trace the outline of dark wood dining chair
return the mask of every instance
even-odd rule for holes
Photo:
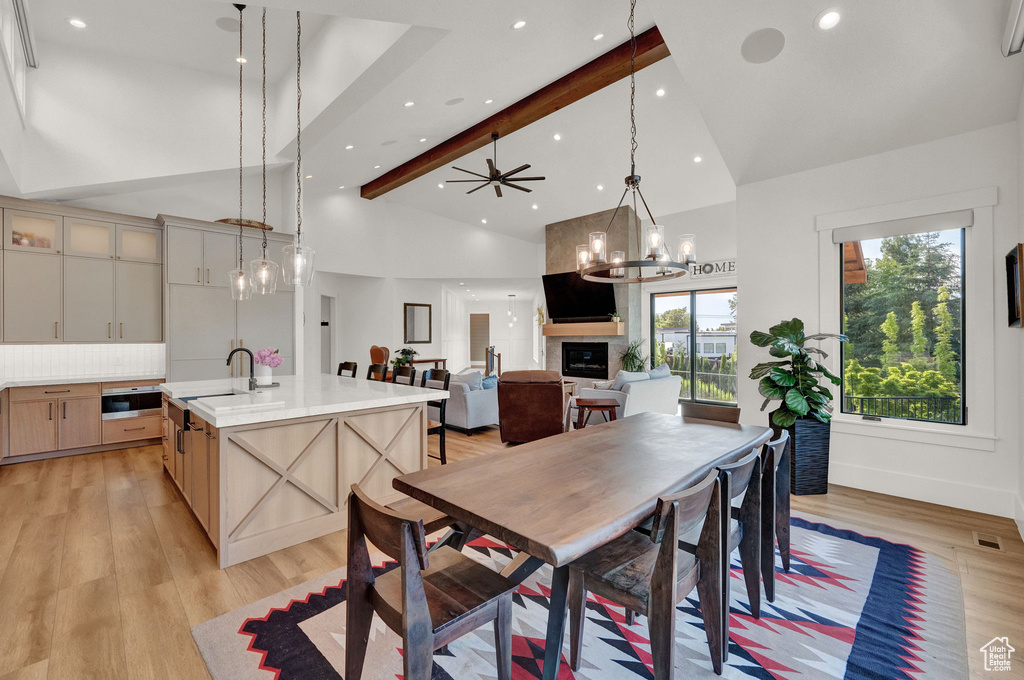
[[[647,614],[655,680],[672,680],[675,664],[676,607],[696,586],[713,669],[720,676],[724,659],[722,618],[723,588],[722,548],[723,504],[722,479],[717,471],[712,471],[699,483],[680,493],[659,498],[650,535],[631,531],[574,561],[570,566],[569,594],[570,622],[570,664],[573,670],[580,669],[587,591],[624,606],[627,611],[641,611]],[[676,536],[692,529],[699,531],[695,544],[677,545]]]
[[[356,362],[341,362],[339,365],[337,375],[340,376],[356,378],[356,376],[358,367]]]
[[[415,385],[416,369],[411,366],[401,365],[403,366],[395,366],[392,372],[391,382],[395,384]]]
[[[767,602],[775,602],[775,545],[777,540],[784,570],[788,572],[790,568],[790,484],[791,476],[789,444],[790,444],[789,431],[783,430],[779,438],[766,444],[762,453],[763,465],[761,488],[761,570]]]
[[[427,401],[428,407],[437,408],[439,420],[428,420],[427,435],[439,434],[440,456],[429,456],[439,460],[443,466],[447,463],[446,454],[446,408],[447,398]],[[421,387],[425,387],[447,391],[450,385],[450,373],[444,369],[429,369],[423,372],[421,380]]]
[[[685,417],[729,423],[738,423],[740,415],[740,408],[696,403],[690,402],[682,402],[682,415]]]
[[[374,363],[369,366],[367,371],[366,378],[368,380],[386,382],[388,370],[386,364],[378,363]]]
[[[349,500],[345,679],[361,680],[373,617],[375,612],[389,628],[402,636],[403,677],[407,680],[431,680],[434,651],[489,622],[494,622],[498,679],[511,680],[512,596],[516,584],[449,546],[427,553],[424,522],[410,520],[376,503],[353,484]],[[397,562],[400,566],[375,577],[366,541]]]

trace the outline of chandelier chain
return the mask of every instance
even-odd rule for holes
[[[631,0],[631,5],[628,26],[630,37],[631,50],[630,57],[630,112],[631,134],[631,174],[635,174],[635,156],[638,145],[636,138],[637,132],[635,114],[635,59],[637,47],[634,19],[636,0]]]
[[[267,187],[266,164],[267,136],[267,91],[266,87],[267,73],[267,34],[266,27],[267,11],[265,6],[262,13],[262,223],[266,226],[267,214]],[[262,228],[262,256],[266,260],[267,242],[266,229]]]
[[[243,68],[244,64],[243,47],[243,15],[244,5],[236,5],[239,12],[239,53],[238,57],[239,73],[239,229],[238,250],[239,270],[243,269],[243,246],[242,242],[243,236],[242,222],[243,216],[243,134],[244,130],[243,123]]]
[[[301,144],[301,100],[302,96],[301,85],[301,11],[296,11],[297,32],[296,49],[296,105],[297,116],[296,145],[296,193],[297,239],[301,243],[302,219],[302,167]]]

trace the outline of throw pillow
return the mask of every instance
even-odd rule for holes
[[[484,390],[495,389],[497,388],[498,380],[498,376],[493,375],[483,378],[482,383],[482,387]]]
[[[613,380],[595,380],[593,386],[594,389],[603,390],[609,390],[613,388],[614,382]]]
[[[613,386],[613,389],[620,390],[625,384],[635,382],[645,381],[650,379],[648,372],[631,372],[620,370],[616,376]]]
[[[451,379],[468,385],[470,390],[473,391],[483,389],[482,383],[483,375],[478,371],[474,371],[472,372],[453,375]]]
[[[654,380],[664,378],[670,377],[671,373],[670,366],[666,363],[663,364],[648,372],[650,379]]]

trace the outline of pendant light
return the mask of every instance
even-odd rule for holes
[[[239,14],[239,56],[237,60],[239,65],[239,224],[238,247],[238,268],[229,272],[229,284],[233,300],[246,300],[250,298],[252,289],[250,276],[244,265],[243,256],[243,232],[242,228],[243,218],[243,76],[244,59],[243,54],[243,39],[242,22],[245,5],[235,4]]]
[[[508,294],[508,307],[507,312],[509,320],[507,325],[511,328],[518,319],[516,312],[516,296],[513,294]]]
[[[695,238],[692,234],[680,237],[677,252],[671,252],[665,243],[664,228],[657,224],[640,189],[640,177],[636,172],[635,154],[637,149],[635,107],[635,70],[636,40],[634,22],[636,0],[631,0],[628,24],[631,48],[630,63],[630,112],[631,132],[630,173],[625,179],[626,187],[609,223],[610,227],[628,195],[632,193],[634,225],[639,253],[636,260],[627,260],[627,251],[615,250],[608,255],[609,244],[606,231],[589,233],[589,243],[576,246],[575,260],[577,271],[585,280],[602,283],[641,283],[672,279],[685,275],[695,262]],[[642,239],[637,197],[650,218],[651,224],[644,229]]]
[[[301,115],[301,14],[298,10],[296,14],[297,28],[296,53],[296,108],[297,112],[296,159],[296,240],[282,249],[284,279],[288,284],[300,286],[311,286],[314,269],[315,251],[302,243],[302,177],[301,134],[302,125]]]
[[[279,265],[267,257],[267,240],[266,229],[262,229],[262,256],[250,262],[250,272],[254,291],[264,295],[270,295],[276,293]],[[266,10],[264,6],[262,16],[262,212],[263,216],[262,221],[266,225],[267,215],[267,196],[266,164],[267,128],[266,120],[267,102],[266,79],[267,70],[266,65]]]

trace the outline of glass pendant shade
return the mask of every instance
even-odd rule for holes
[[[246,300],[251,297],[252,291],[251,280],[247,271],[243,269],[236,269],[229,272],[229,284],[232,294],[233,300]]]
[[[625,261],[625,251],[611,251],[611,263],[620,263]],[[612,278],[625,278],[625,268],[618,267],[609,270],[609,276]]]
[[[308,286],[312,283],[315,261],[315,251],[311,248],[302,244],[301,240],[296,240],[296,242],[283,247],[282,252],[282,272],[284,280],[288,285]]]
[[[645,253],[646,257],[652,257],[658,260],[663,251],[664,239],[664,228],[659,225],[652,225],[645,227],[644,232]]]
[[[591,263],[602,264],[606,262],[607,240],[605,232],[593,232],[589,234],[590,256]]]
[[[662,265],[657,268],[656,273],[662,275],[670,273],[670,268],[666,266]],[[667,252],[663,252],[662,254],[657,257],[658,261],[668,263],[670,260],[669,256]]]
[[[590,262],[590,250],[588,245],[578,245],[576,248],[576,258],[577,270],[581,271],[589,266]]]
[[[695,235],[691,234],[685,234],[679,237],[679,262],[686,264],[691,264],[696,262],[695,253]]]
[[[266,295],[275,293],[277,285],[279,268],[278,264],[264,257],[252,261],[250,264],[250,273],[253,291],[259,294]]]

